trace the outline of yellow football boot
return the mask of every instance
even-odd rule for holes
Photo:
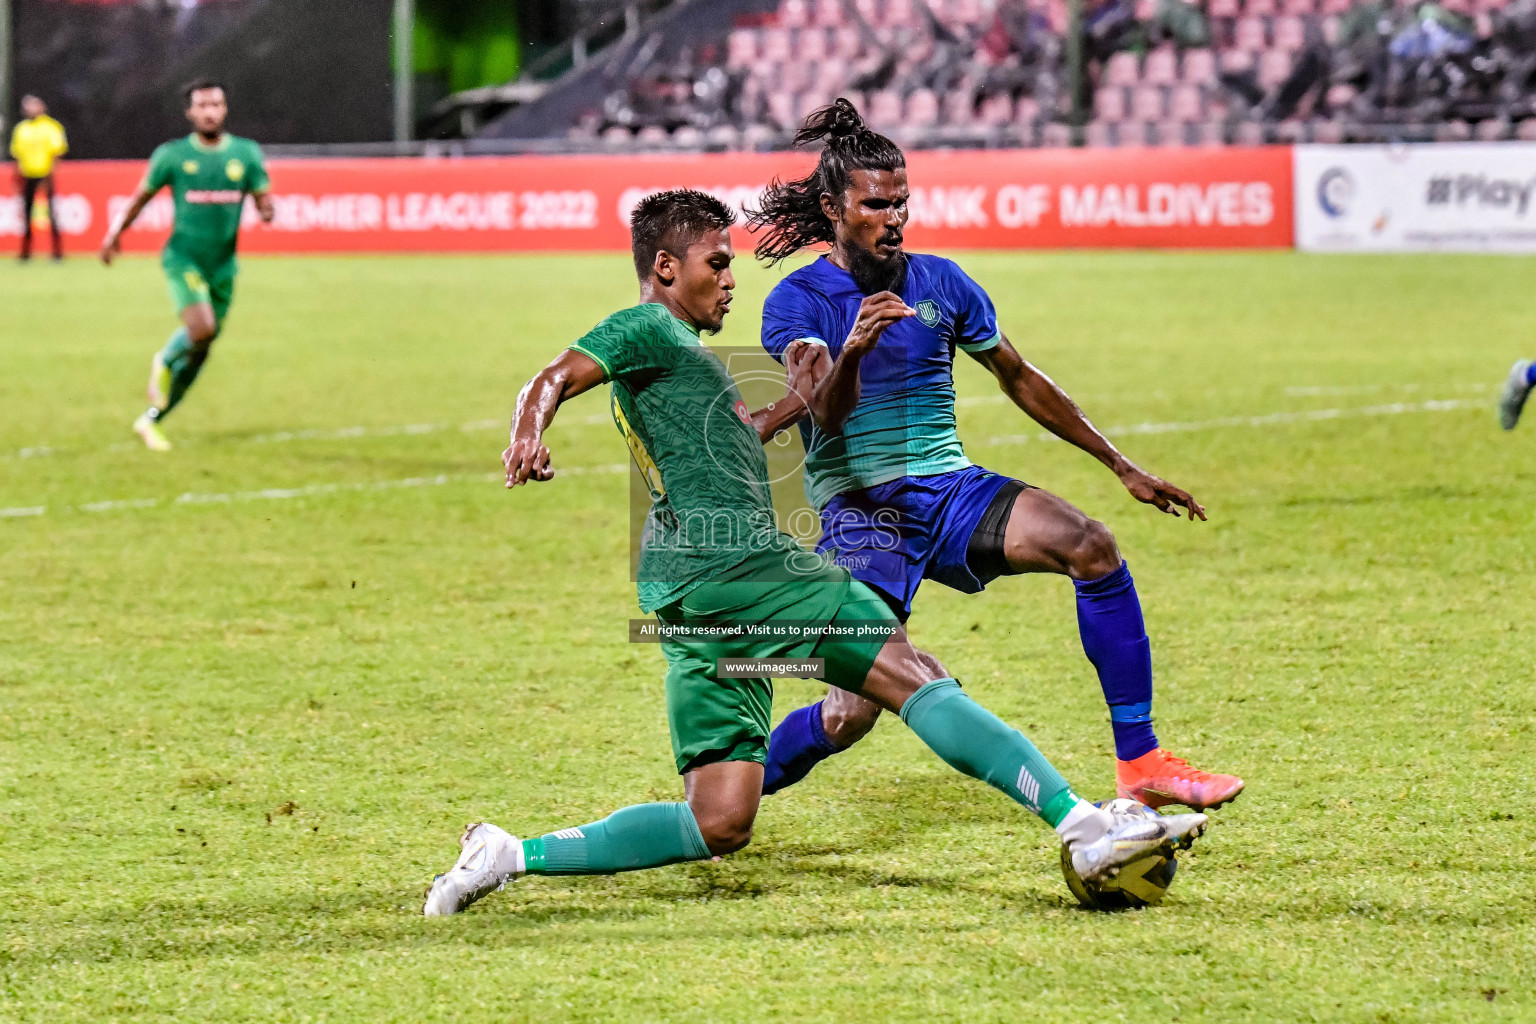
[[[169,394],[172,384],[172,372],[162,360],[161,355],[157,352],[152,359],[151,371],[147,387],[147,393],[150,405],[163,411],[169,402]]]
[[[133,428],[149,450],[159,452],[172,450],[172,445],[160,429],[155,421],[151,420],[147,413],[137,418],[133,424]]]

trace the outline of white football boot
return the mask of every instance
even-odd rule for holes
[[[451,870],[435,877],[427,895],[423,912],[425,916],[444,916],[459,913],[475,902],[526,873],[521,841],[495,825],[487,823],[469,823],[460,838],[461,854]]]
[[[1068,820],[1062,837],[1071,854],[1073,868],[1086,883],[1114,877],[1120,867],[1151,851],[1166,847],[1170,849],[1187,849],[1207,828],[1208,818],[1204,813],[1162,815],[1135,801],[1123,798],[1111,801],[1103,807],[1084,814],[1075,822]]]

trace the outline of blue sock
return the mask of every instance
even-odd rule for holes
[[[816,764],[841,750],[826,736],[822,722],[822,701],[799,709],[786,716],[771,734],[764,775],[763,794],[772,794],[803,779]]]
[[[1151,707],[1153,687],[1151,651],[1138,596],[1128,566],[1123,561],[1118,570],[1092,581],[1075,581],[1078,620],[1084,652],[1097,670],[1104,696],[1110,710],[1117,758],[1127,761],[1143,755],[1159,746],[1152,726]]]
[[[1532,386],[1536,386],[1536,361],[1533,361],[1526,371],[1526,383]]]

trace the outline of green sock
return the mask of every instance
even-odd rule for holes
[[[905,702],[900,712],[901,718],[937,755],[952,767],[997,788],[1055,828],[1080,801],[1064,778],[1022,733],[1011,728],[964,693],[954,679],[944,679],[925,684]]]
[[[607,874],[706,859],[711,856],[689,806],[685,803],[652,803],[628,806],[597,822],[522,841],[527,873],[538,875]]]
[[[185,328],[181,328],[173,333],[160,354],[160,359],[171,372],[171,384],[165,408],[157,411],[152,418],[158,421],[169,413],[180,401],[197,377],[207,357],[208,349],[199,350],[193,345]]]

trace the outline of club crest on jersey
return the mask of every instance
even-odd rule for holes
[[[182,170],[188,174],[197,174],[200,168],[199,162],[193,159],[188,159],[182,163]]]
[[[232,181],[240,181],[244,176],[245,172],[245,168],[241,160],[235,159],[230,159],[227,163],[225,168],[228,178]]]
[[[734,403],[734,409],[737,416],[744,424],[751,425],[751,415],[746,405],[743,400],[739,399]]]
[[[927,327],[932,328],[937,326],[940,320],[940,310],[937,304],[931,300],[922,300],[916,305],[915,309],[918,320]]]

